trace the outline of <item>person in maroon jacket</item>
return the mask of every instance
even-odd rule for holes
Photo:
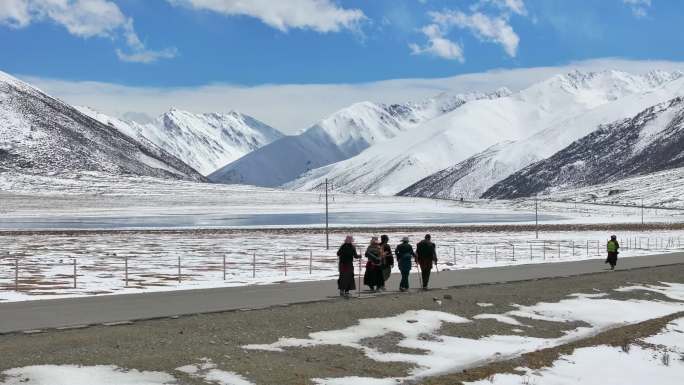
[[[382,256],[382,262],[383,284],[381,290],[385,290],[385,285],[387,281],[391,275],[392,269],[394,265],[394,259],[392,249],[388,242],[389,242],[389,237],[386,235],[382,235],[380,245],[383,251]]]
[[[343,243],[338,250],[337,255],[339,258],[339,270],[338,287],[341,296],[349,298],[349,291],[355,290],[356,286],[354,276],[354,259],[359,259],[360,257],[356,250],[356,246],[353,244],[354,240],[352,236],[348,235]]]
[[[372,237],[370,244],[365,252],[365,256],[367,259],[366,270],[364,276],[364,285],[369,286],[370,290],[374,292],[380,290],[384,287],[384,280],[382,270],[382,264],[383,250],[377,237]]]

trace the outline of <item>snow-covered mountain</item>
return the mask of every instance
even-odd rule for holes
[[[223,183],[239,183],[270,187],[282,185],[310,170],[349,158],[358,154],[370,146],[378,145],[431,119],[458,108],[471,101],[481,99],[496,98],[510,94],[509,90],[502,89],[490,94],[477,93],[462,95],[453,95],[443,94],[420,103],[414,103],[387,105],[368,102],[361,102],[340,110],[306,130],[301,135],[285,137],[249,154],[219,170],[209,176],[212,181]]]
[[[399,195],[429,197],[447,199],[478,198],[488,189],[501,180],[532,163],[548,157],[596,129],[601,125],[630,117],[651,106],[684,94],[684,74],[677,72],[671,73],[655,71],[642,76],[627,75],[622,78],[631,80],[628,84],[638,85],[633,88],[634,93],[616,99],[584,113],[553,125],[523,140],[500,143],[448,168],[429,176],[400,192]],[[620,73],[614,73],[615,78],[619,78]]]
[[[469,177],[465,180],[479,181],[481,176],[469,172],[484,167],[482,175],[486,176],[493,182],[537,159],[536,147],[521,147],[522,153],[512,155],[504,151],[505,141],[519,141],[549,128],[547,135],[558,141],[557,150],[585,134],[572,128],[580,126],[592,131],[598,123],[593,120],[591,125],[570,122],[595,119],[600,123],[614,120],[606,120],[597,113],[590,119],[583,117],[602,107],[631,95],[648,93],[682,76],[682,74],[656,71],[642,76],[616,71],[591,72],[585,73],[576,71],[565,75],[558,75],[507,97],[470,102],[460,108],[424,123],[419,128],[400,135],[378,146],[371,147],[353,158],[311,171],[286,186],[307,191],[318,185],[326,178],[332,181],[338,189],[347,192],[395,194],[430,175],[456,164],[456,179]],[[478,188],[468,189],[456,188],[458,196],[477,193]],[[513,159],[502,165],[496,161],[510,155]],[[434,179],[445,183],[444,188],[453,183],[445,182],[443,174]],[[542,152],[541,157],[552,154]]]
[[[30,173],[57,173],[67,171],[97,171],[117,175],[134,175],[181,179],[196,181],[205,181],[204,177],[191,167],[167,152],[155,146],[140,142],[114,128],[83,114],[74,108],[7,74],[0,72],[0,169]]]
[[[529,166],[493,186],[482,195],[486,198],[512,198],[530,196],[540,192],[553,192],[559,190],[608,183],[631,177],[684,166],[684,95],[651,107],[641,112],[634,117],[603,126],[550,157]]]
[[[605,183],[583,187],[565,189],[538,196],[540,200],[546,200],[570,202],[585,202],[605,204],[617,204],[639,206],[643,203],[646,206],[657,206],[675,208],[684,208],[684,167],[681,167],[627,178]]]
[[[179,158],[203,174],[207,175],[250,152],[276,140],[283,136],[279,131],[249,116],[234,111],[227,113],[210,113],[196,114],[176,109],[172,109],[150,123],[142,124],[110,117],[86,107],[78,107],[80,111],[102,122],[113,126],[130,136],[153,143]]]

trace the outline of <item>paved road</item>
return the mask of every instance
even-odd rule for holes
[[[223,288],[106,296],[8,303],[0,304],[0,333],[75,326],[166,317],[180,315],[258,308],[323,300],[336,295],[336,285],[334,281],[309,282]],[[438,274],[433,273],[431,288],[442,288],[467,285],[496,283],[578,275],[606,271],[602,260],[591,260],[474,269],[442,272]],[[631,269],[684,263],[684,253],[666,254],[620,259],[618,269]],[[390,288],[398,284],[399,277],[393,276],[389,284]],[[411,282],[414,286],[418,278],[413,278]]]

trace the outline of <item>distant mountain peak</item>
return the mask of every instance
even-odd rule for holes
[[[73,107],[7,74],[0,72],[0,149],[3,154],[0,167],[13,171],[41,174],[69,171],[78,172],[101,172],[116,175],[126,174],[203,181],[207,180],[195,170],[166,151],[116,129],[120,121],[109,118],[104,122],[93,117],[93,109]]]

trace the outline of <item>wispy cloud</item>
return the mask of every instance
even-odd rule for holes
[[[133,51],[133,53],[126,53],[119,49],[116,49],[117,56],[121,61],[135,63],[150,63],[155,62],[161,59],[170,59],[176,57],[178,54],[178,50],[175,48],[168,48],[163,50],[158,51],[144,50]]]
[[[633,15],[638,18],[642,18],[648,16],[648,11],[652,4],[651,0],[623,0],[623,3],[627,5],[631,8]]]
[[[31,15],[29,11],[27,2],[23,0],[5,0],[0,3],[0,24],[3,24],[13,28],[21,28],[27,26],[31,21]]]
[[[502,46],[509,57],[516,57],[520,38],[509,22],[512,15],[527,16],[527,10],[523,0],[480,0],[471,5],[468,13],[459,10],[445,9],[441,11],[432,11],[427,13],[432,22],[420,30],[427,39],[427,43],[421,46],[415,43],[408,44],[412,54],[430,54],[447,59],[454,59],[464,63],[465,58],[463,45],[454,41],[448,37],[450,31],[456,29],[468,31],[481,41],[494,43]]]
[[[423,46],[413,43],[409,44],[412,54],[431,54],[443,58],[457,60],[461,62],[464,62],[463,50],[461,45],[446,38],[441,30],[439,25],[431,24],[421,28],[422,33],[426,36],[428,40],[427,44]]]
[[[489,5],[499,9],[499,10],[507,12],[511,12],[515,14],[523,16],[527,15],[527,10],[523,0],[480,0],[471,7],[471,10],[477,11],[484,7]]]
[[[501,45],[509,56],[515,57],[520,39],[506,19],[502,17],[491,17],[482,13],[478,12],[471,14],[466,14],[460,11],[445,11],[441,12],[429,12],[434,22],[440,25],[444,28],[455,27],[468,30],[482,41],[492,42]]]
[[[145,58],[145,60],[125,60],[147,63],[163,58],[174,58],[177,52],[176,48],[170,48],[160,51],[147,50],[134,29],[132,18],[126,16],[114,2],[107,0],[1,0],[0,5],[0,24],[6,25],[12,28],[24,28],[35,22],[50,21],[62,26],[72,35],[83,38],[91,38],[96,37],[114,39],[121,37],[131,52],[124,54],[120,48],[115,51],[120,58]]]
[[[166,0],[172,4],[198,10],[210,11],[229,16],[242,15],[256,18],[268,25],[281,31],[286,31],[292,28],[301,29],[309,29],[319,32],[337,32],[343,29],[356,29],[359,23],[367,18],[361,9],[349,9],[340,7],[330,0],[290,0],[286,1],[274,0]]]

